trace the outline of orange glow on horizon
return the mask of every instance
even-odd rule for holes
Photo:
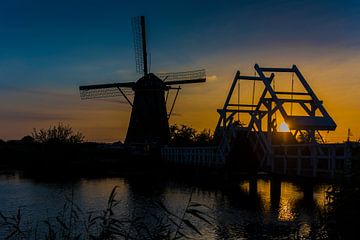
[[[359,83],[355,80],[360,72],[358,65],[360,56],[352,54],[340,49],[335,55],[329,54],[315,58],[309,58],[305,56],[296,57],[297,50],[280,56],[285,58],[277,57],[278,52],[269,51],[267,56],[250,54],[248,60],[239,59],[237,54],[225,53],[215,58],[200,59],[209,70],[209,76],[217,75],[205,83],[191,86],[184,86],[179,95],[174,110],[173,115],[170,119],[170,124],[184,124],[192,127],[200,131],[205,128],[214,130],[219,116],[215,110],[223,106],[236,70],[240,70],[245,74],[251,75],[253,71],[253,64],[260,59],[263,66],[289,66],[292,62],[298,66],[318,98],[322,100],[327,111],[337,124],[337,130],[323,133],[328,142],[342,142],[346,140],[348,127],[353,134],[351,140],[357,140],[360,136],[360,106],[359,102],[354,100],[360,98]],[[74,83],[71,89],[55,89],[44,86],[42,91],[51,94],[41,94],[30,89],[25,91],[3,91],[0,97],[2,104],[0,114],[0,139],[6,140],[19,139],[30,134],[33,128],[46,128],[59,122],[72,126],[74,130],[82,132],[87,141],[112,142],[125,139],[131,111],[129,106],[117,103],[118,98],[107,100],[96,100],[82,101],[74,89],[78,84]],[[347,62],[338,63],[339,56],[346,58]],[[293,115],[301,115],[294,104]],[[277,81],[276,89],[280,89],[282,81]],[[301,52],[308,52],[314,49],[302,48]]]

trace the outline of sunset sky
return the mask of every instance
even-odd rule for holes
[[[234,75],[237,70],[250,75],[254,73],[253,67],[255,63],[264,66],[289,67],[297,65],[338,125],[337,131],[324,135],[330,141],[344,141],[349,127],[353,133],[352,140],[360,139],[360,1],[316,1],[312,0],[296,1],[255,0],[213,1],[119,1],[75,1],[9,0],[0,2],[0,139],[17,139],[30,134],[33,128],[45,128],[61,122],[69,125],[85,134],[87,140],[109,142],[125,139],[131,109],[128,105],[120,103],[118,98],[103,100],[80,100],[78,86],[88,84],[136,81],[141,76],[136,73],[131,24],[131,17],[145,14],[148,27],[148,39],[152,72],[182,71],[206,68],[208,80],[205,84],[183,86],[170,123],[189,125],[197,129],[214,128],[218,118],[216,110],[222,106]]]

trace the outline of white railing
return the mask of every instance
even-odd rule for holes
[[[296,172],[296,175],[304,175],[305,172],[311,172],[311,175],[315,177],[320,173],[328,174],[333,177],[337,171],[348,171],[351,167],[351,153],[347,144],[293,144],[291,145],[273,145],[273,150],[274,154],[272,160],[272,169],[278,172],[280,171],[284,174],[288,174],[291,172]]]
[[[220,167],[225,165],[225,162],[221,158],[217,146],[211,147],[166,147],[161,148],[161,154],[162,158],[172,163],[182,165],[196,166],[209,167]]]

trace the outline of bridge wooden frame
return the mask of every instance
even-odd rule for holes
[[[347,144],[326,144],[321,136],[321,131],[332,131],[336,129],[336,124],[310,86],[295,64],[290,68],[279,68],[261,67],[255,63],[256,76],[241,75],[239,70],[235,75],[223,107],[217,110],[220,116],[215,131],[215,135],[220,141],[216,161],[225,164],[228,156],[234,146],[234,141],[238,141],[239,131],[247,131],[247,139],[250,143],[254,157],[260,162],[261,169],[269,172],[285,174],[293,173],[297,175],[310,175],[315,177],[323,173],[333,176],[340,169],[345,170],[351,168],[351,155]],[[237,103],[231,103],[237,85],[244,81],[259,82],[261,95],[257,100],[257,104],[241,103],[239,94]],[[297,80],[303,91],[276,91],[272,83],[277,77],[277,73],[287,73],[292,74],[292,87]],[[296,142],[284,142],[280,144],[274,141],[274,137],[277,133],[276,113],[280,114],[289,127],[291,136]],[[303,110],[304,115],[294,115],[288,112],[284,105],[285,103],[296,104]],[[240,114],[249,116],[239,121],[234,120],[235,116]],[[295,172],[290,167],[294,161],[297,168]],[[305,169],[305,162],[309,162]],[[167,153],[172,152],[167,148]],[[297,140],[301,138],[301,143]]]

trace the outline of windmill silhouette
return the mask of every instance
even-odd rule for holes
[[[206,74],[204,69],[200,70],[184,72],[179,72],[155,74],[148,71],[148,66],[145,24],[145,16],[132,18],[136,64],[136,71],[144,76],[134,82],[112,83],[108,84],[88,85],[79,87],[81,99],[103,98],[107,97],[122,96],[132,108],[131,116],[125,141],[125,144],[132,145],[151,145],[156,146],[169,143],[169,125],[168,121],[172,112],[180,89],[180,85],[185,84],[206,82]],[[167,112],[166,105],[170,90],[175,90],[176,93],[169,112]],[[131,100],[133,95],[133,102]]]

